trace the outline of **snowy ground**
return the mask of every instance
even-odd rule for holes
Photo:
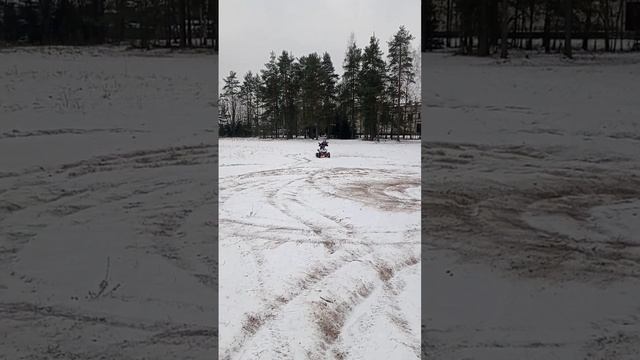
[[[428,289],[424,296],[423,317],[427,340],[424,345],[427,359],[635,359],[640,349],[640,185],[640,108],[638,104],[639,55],[578,55],[576,61],[566,61],[554,56],[517,57],[506,63],[492,59],[457,57],[440,54],[423,54],[423,198],[424,282]]]
[[[417,141],[370,143],[357,140],[329,140],[330,159],[317,159],[314,155],[317,144],[314,140],[248,140],[224,139],[220,142],[220,349],[222,359],[416,359],[420,356],[420,146]]]
[[[0,51],[0,271],[0,359],[140,359],[145,358],[208,359],[215,350],[215,311],[216,285],[213,281],[217,203],[215,163],[216,155],[212,132],[215,126],[216,57],[203,54],[136,54],[108,48],[28,48]]]

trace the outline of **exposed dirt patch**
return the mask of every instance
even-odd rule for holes
[[[383,282],[387,282],[388,281],[393,277],[394,273],[394,269],[388,264],[384,262],[380,262],[375,266],[379,277]]]
[[[259,314],[248,314],[246,316],[242,326],[243,330],[247,332],[248,334],[253,335],[257,332],[259,328],[263,325],[265,320],[263,316]]]
[[[329,302],[323,300],[314,302],[314,317],[322,338],[326,344],[333,344],[339,337],[347,317],[353,308],[355,306],[370,294],[373,289],[373,284],[361,284],[355,291],[351,292],[346,299]]]

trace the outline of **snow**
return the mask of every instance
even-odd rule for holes
[[[330,140],[331,159],[315,159],[316,141],[222,140],[220,151],[220,351],[232,359],[342,358],[353,359],[408,359],[419,357],[419,323],[424,324],[426,357],[490,359],[634,358],[640,349],[638,213],[640,209],[640,163],[638,156],[640,110],[637,105],[638,54],[579,56],[574,62],[543,55],[502,61],[433,54],[424,54],[423,180],[417,142],[381,143]],[[12,358],[159,358],[208,359],[215,350],[216,284],[213,280],[217,205],[215,123],[216,57],[201,54],[133,53],[111,48],[25,48],[0,51],[0,224],[0,333],[3,357]],[[419,241],[421,212],[424,271],[420,276]],[[108,281],[102,294],[93,298],[102,280]]]
[[[575,60],[563,60],[557,55],[531,54],[529,58],[517,53],[508,61],[455,56],[445,53],[423,53],[423,120],[423,266],[423,322],[426,334],[424,347],[427,358],[520,359],[633,359],[640,349],[640,320],[637,300],[640,296],[640,261],[638,208],[640,200],[640,126],[637,102],[640,56],[636,54],[595,55],[577,54]]]
[[[329,140],[330,158],[316,159],[317,142],[313,140],[221,139],[220,144],[220,350],[223,359],[328,359],[415,359],[420,357],[420,261],[420,144],[416,141],[370,143],[358,140]]]
[[[10,358],[47,358],[118,359],[148,357],[207,359],[215,350],[216,284],[211,280],[214,269],[217,199],[215,185],[216,143],[212,141],[215,125],[216,57],[203,54],[138,53],[116,48],[26,48],[1,50],[0,57],[0,180],[0,330],[3,356]],[[104,279],[106,286],[102,293],[98,292]]]

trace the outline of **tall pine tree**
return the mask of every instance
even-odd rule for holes
[[[338,76],[335,71],[330,55],[326,52],[323,55],[321,62],[322,102],[321,112],[322,118],[322,124],[326,135],[328,136],[330,132],[330,126],[334,119],[335,115],[335,104],[337,99],[336,90],[336,85]]]
[[[269,127],[272,133],[277,138],[279,134],[278,131],[280,125],[279,121],[280,113],[280,84],[278,71],[278,67],[276,61],[276,55],[272,51],[269,62],[265,64],[265,69],[261,70],[262,83],[259,91],[260,103],[263,105],[264,109],[263,115],[264,121]]]
[[[225,84],[223,87],[223,97],[227,100],[230,111],[231,122],[231,126],[236,127],[236,116],[238,107],[239,97],[240,85],[236,72],[230,71],[229,75],[225,78],[223,80]]]
[[[257,95],[259,78],[249,71],[244,76],[242,85],[241,85],[239,94],[245,109],[245,117],[246,125],[252,129],[252,135],[257,135],[257,107]]]
[[[407,101],[409,85],[414,82],[415,74],[413,70],[413,63],[412,52],[410,46],[411,42],[414,38],[406,29],[403,25],[389,42],[389,51],[388,55],[389,63],[390,94],[394,100],[395,106],[394,115],[391,122],[391,136],[393,137],[394,132],[399,135],[400,129],[404,128],[404,113],[402,103]]]
[[[318,139],[320,127],[320,120],[322,108],[322,97],[323,89],[322,85],[321,66],[321,60],[317,53],[312,53],[300,59],[301,83],[303,110],[304,115],[303,120],[303,124],[306,130],[305,136],[311,129],[314,137]]]
[[[294,58],[287,52],[283,51],[279,58],[277,64],[280,83],[280,95],[282,107],[281,110],[282,120],[286,130],[288,139],[291,139],[296,131],[296,99],[298,92],[295,76]]]
[[[361,99],[365,136],[366,139],[372,140],[376,138],[378,134],[378,119],[381,109],[381,102],[384,90],[386,65],[382,57],[382,52],[380,48],[378,39],[372,35],[368,46],[364,49],[362,57],[362,66],[359,75],[359,95]]]
[[[343,95],[343,100],[347,102],[345,108],[352,129],[356,129],[357,125],[357,116],[359,77],[361,66],[362,51],[357,47],[353,33],[350,38],[348,47],[343,64],[343,83],[344,83],[342,95]]]

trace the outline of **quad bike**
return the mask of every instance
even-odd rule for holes
[[[318,158],[322,158],[327,157],[325,158],[330,158],[330,153],[326,148],[327,145],[328,147],[328,144],[325,139],[323,142],[319,143],[320,148],[318,150],[316,154],[317,159]]]
[[[325,149],[319,149],[316,154],[316,157],[319,158],[330,158],[330,152],[329,152]]]

